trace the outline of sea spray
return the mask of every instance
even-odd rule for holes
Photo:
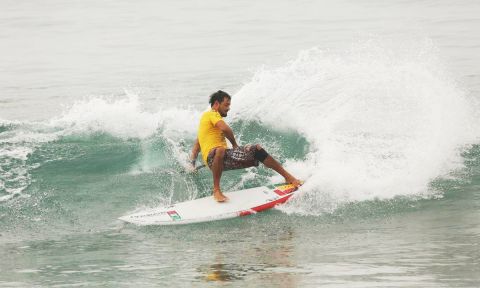
[[[274,69],[260,69],[249,83],[245,84],[234,96],[232,104],[234,119],[257,121],[276,129],[295,131],[307,139],[310,145],[305,161],[287,161],[287,168],[299,177],[307,180],[302,191],[284,210],[307,214],[317,214],[334,211],[338,206],[348,202],[378,199],[389,199],[396,196],[419,197],[431,197],[439,193],[428,185],[434,179],[462,167],[461,149],[467,144],[473,143],[479,134],[475,127],[478,120],[465,93],[457,87],[443,66],[437,50],[431,41],[412,44],[396,45],[387,41],[370,40],[353,45],[349,50],[339,53],[328,52],[315,48],[300,52],[298,58],[282,67]]]

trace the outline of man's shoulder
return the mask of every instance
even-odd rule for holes
[[[209,117],[208,118],[212,117],[217,118],[222,118],[220,114],[219,113],[219,112],[211,110],[208,110],[203,113],[201,118],[205,118]]]

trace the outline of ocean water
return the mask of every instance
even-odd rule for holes
[[[367,287],[480,287],[480,31],[480,1],[371,1],[150,1],[5,1],[0,4],[0,287]],[[306,184],[286,205],[256,215],[223,221],[173,227],[139,227],[122,223],[117,218],[133,211],[211,195],[212,175],[206,168],[195,174],[185,173],[185,165],[201,114],[208,106],[208,96],[219,88],[233,95],[228,121],[241,144],[260,143]],[[228,191],[279,182],[283,179],[264,167],[225,172],[222,179],[223,190]]]

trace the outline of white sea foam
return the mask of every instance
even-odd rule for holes
[[[305,161],[287,162],[287,168],[307,181],[301,194],[283,209],[308,214],[316,214],[332,210],[346,202],[378,199],[388,199],[399,195],[430,197],[436,193],[429,186],[432,180],[462,166],[460,154],[462,146],[479,140],[478,119],[474,114],[474,107],[463,91],[459,89],[445,71],[434,45],[428,40],[422,43],[400,45],[386,41],[371,40],[356,44],[349,50],[343,53],[326,52],[315,48],[301,52],[297,59],[278,69],[262,69],[256,73],[251,82],[244,85],[234,97],[232,105],[235,119],[254,119],[279,129],[295,130],[310,142],[310,148]]]
[[[192,132],[194,125],[188,125],[194,121],[189,121],[197,115],[188,109],[182,109],[174,107],[159,108],[158,112],[150,112],[146,111],[139,100],[138,95],[132,94],[127,92],[126,96],[118,98],[98,97],[92,97],[76,102],[59,117],[54,118],[50,121],[50,125],[64,128],[70,133],[105,132],[117,137],[126,138],[137,138],[144,139],[152,136],[161,128],[168,135],[178,135],[178,133]]]

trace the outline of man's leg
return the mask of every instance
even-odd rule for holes
[[[213,186],[214,184],[213,192],[213,196],[216,201],[221,202],[228,200],[228,199],[221,191],[220,185],[220,181],[224,166],[223,164],[225,153],[225,148],[221,147],[217,147],[219,148],[216,148],[214,157],[211,169],[213,176]]]
[[[298,186],[303,185],[301,181],[297,179],[287,171],[286,171],[281,164],[272,157],[264,152],[266,156],[263,161],[262,161],[265,166],[274,170],[285,178],[285,182],[291,184],[292,184],[298,187]],[[257,144],[256,147],[257,147],[257,151],[263,150],[264,151],[261,146]]]

